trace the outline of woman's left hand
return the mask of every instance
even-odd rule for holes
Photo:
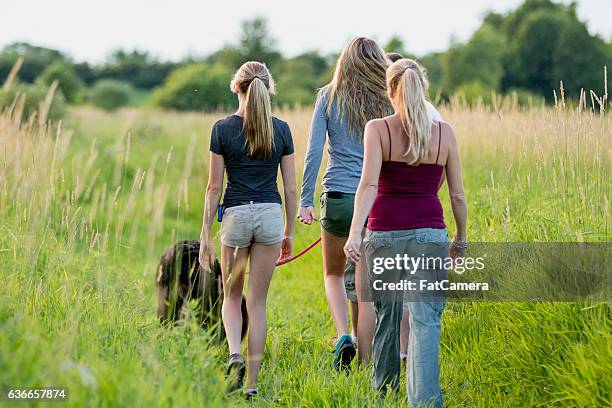
[[[347,258],[351,263],[356,264],[360,259],[361,255],[360,251],[362,240],[361,234],[355,234],[351,233],[348,238],[344,247],[344,251]]]

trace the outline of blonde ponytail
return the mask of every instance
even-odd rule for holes
[[[231,85],[232,89],[241,93],[245,96],[245,108],[243,130],[248,155],[256,159],[262,159],[269,158],[272,154],[274,143],[274,135],[270,94],[274,92],[274,82],[266,66],[259,62],[250,61],[242,65],[233,78]]]
[[[408,139],[408,146],[403,156],[408,159],[408,164],[417,165],[426,160],[429,154],[429,146],[431,134],[432,119],[427,109],[426,102],[426,92],[427,80],[422,69],[415,61],[407,59],[401,59],[392,64],[387,71],[387,85],[395,104],[396,111],[399,116],[406,135]]]

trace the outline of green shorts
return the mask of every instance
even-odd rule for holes
[[[321,207],[321,214],[320,223],[322,228],[327,232],[333,235],[341,237],[348,237],[352,220],[354,205],[355,194],[338,192],[326,192],[321,195],[320,201]],[[355,266],[349,262],[346,262],[344,272],[344,282],[348,301],[356,302],[355,281]]]
[[[320,223],[322,228],[327,232],[333,235],[346,238],[349,234],[353,213],[355,194],[339,192],[325,192],[320,196],[321,212]]]

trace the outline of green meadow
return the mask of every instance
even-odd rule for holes
[[[19,105],[0,114],[0,367],[0,384],[6,388],[66,387],[69,399],[60,406],[143,407],[231,406],[251,405],[238,397],[228,397],[224,391],[225,346],[216,345],[209,334],[190,321],[171,329],[161,329],[154,312],[154,277],[160,253],[178,239],[198,238],[207,176],[209,134],[212,123],[224,114],[176,113],[127,107],[111,114],[91,108],[71,108],[62,123],[21,117]],[[468,234],[470,241],[572,241],[600,242],[611,240],[610,210],[612,117],[568,106],[521,108],[507,99],[496,109],[464,105],[456,101],[440,108],[444,118],[454,126],[460,145],[469,213]],[[450,303],[444,312],[441,357],[442,385],[447,407],[540,406],[601,407],[612,405],[612,310],[609,303],[593,302],[553,303]],[[405,403],[405,391],[382,400],[369,386],[370,367],[354,366],[349,376],[331,370],[334,330],[324,295],[320,247],[298,260],[276,270],[268,300],[269,332],[257,406],[395,406]],[[276,111],[276,115],[288,121],[295,139],[298,168],[302,168],[311,110]],[[318,226],[297,226],[295,246],[298,251],[318,237]],[[448,227],[454,226],[445,187],[443,197]]]

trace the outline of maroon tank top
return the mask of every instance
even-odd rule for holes
[[[421,164],[417,166],[411,166],[399,161],[391,161],[391,131],[385,118],[389,139],[389,160],[383,161],[379,178],[377,195],[368,219],[368,229],[374,231],[406,230],[424,228],[445,228],[443,209],[438,194],[438,188],[444,168],[438,164],[441,136],[441,125],[439,137],[438,152],[435,164]]]

